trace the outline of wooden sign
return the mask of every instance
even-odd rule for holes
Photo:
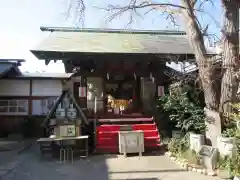
[[[79,97],[86,97],[87,92],[86,94],[86,92],[87,88],[85,87],[79,87]]]

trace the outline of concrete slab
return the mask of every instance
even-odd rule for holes
[[[122,157],[115,159],[107,159],[108,172],[110,177],[110,179],[114,180],[116,179],[143,178],[147,179],[156,178],[163,180],[188,180],[192,179],[193,176],[195,180],[208,180],[221,179],[219,178],[206,176],[198,173],[192,172],[187,172],[180,169],[179,166],[174,163],[167,158],[169,157],[161,156],[144,156],[140,158],[138,157],[134,157],[126,158]]]
[[[27,139],[29,140],[19,142],[17,141],[2,141],[0,144],[4,145],[4,146],[9,148],[8,150],[4,151],[0,151],[0,179],[7,174],[13,170],[19,165],[20,161],[18,160],[18,156],[20,152],[21,152],[27,148],[32,144],[33,140]]]
[[[125,157],[118,155],[97,155],[89,157],[89,159],[76,159],[74,164],[69,163],[63,164],[59,164],[58,159],[44,159],[40,157],[40,152],[36,149],[31,149],[22,154],[20,164],[14,172],[15,173],[14,178],[16,180],[50,180],[48,179],[55,180],[80,180],[127,180],[192,180],[194,176],[194,180],[220,180],[220,178],[216,177],[205,176],[195,172],[187,172],[180,169],[179,166],[174,163],[166,157],[162,155],[158,155],[144,156],[139,158],[138,156],[125,158]],[[9,173],[8,176],[12,176]]]

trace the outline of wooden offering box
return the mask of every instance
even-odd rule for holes
[[[56,136],[57,137],[70,137],[79,136],[80,134],[80,126],[71,124],[66,124],[64,125],[55,126],[54,129],[54,133]]]

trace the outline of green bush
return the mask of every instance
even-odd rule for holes
[[[233,127],[229,128],[225,128],[227,129],[223,130],[222,135],[222,137],[235,137],[237,132],[237,128],[236,127]]]
[[[204,133],[205,131],[205,116],[203,108],[195,102],[190,101],[188,97],[187,92],[182,92],[181,90],[181,93],[171,93],[173,94],[163,96],[159,101],[160,108],[164,110],[163,111],[169,115],[169,119],[177,124],[175,126],[185,132],[192,131],[196,133]]]
[[[172,138],[168,144],[168,149],[173,155],[177,155],[179,153],[180,145],[180,139],[178,139]]]
[[[234,168],[234,159],[228,156],[224,156],[224,157],[219,156],[218,161],[218,168],[221,170],[225,170],[231,173],[233,172]]]
[[[172,138],[168,144],[168,149],[172,154],[174,156],[185,159],[190,163],[197,165],[200,165],[200,158],[196,152],[192,150],[189,149],[189,137],[187,133],[184,138],[180,139],[174,138]]]

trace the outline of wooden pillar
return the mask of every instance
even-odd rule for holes
[[[138,76],[136,78],[136,90],[135,91],[136,93],[135,97],[136,95],[136,99],[137,103],[136,101],[138,111],[142,106],[141,95],[141,78],[142,77]]]
[[[140,88],[140,76],[136,75],[136,78],[133,83],[133,98],[134,96],[133,103],[133,109],[134,111],[138,111],[141,106],[141,100],[140,91],[141,93]]]
[[[33,102],[32,97],[32,80],[33,82],[32,78],[29,83],[29,91],[28,104],[28,116],[31,116],[32,114],[32,100]]]
[[[87,84],[86,77],[82,77],[81,75],[81,79],[80,82],[74,82],[74,95],[78,102],[82,109],[83,108],[87,108]]]
[[[107,112],[107,101],[106,86],[106,79],[105,75],[102,76],[103,90],[103,109],[105,115]]]

